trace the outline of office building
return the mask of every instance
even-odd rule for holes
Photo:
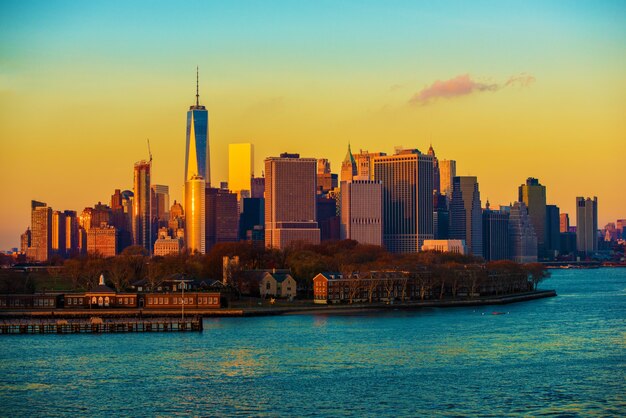
[[[154,249],[154,255],[159,256],[176,255],[181,253],[183,249],[183,241],[181,238],[177,237],[172,238],[169,234],[168,228],[161,228],[158,233],[158,237],[155,242]]]
[[[255,177],[251,179],[251,198],[264,198],[265,184],[265,178],[263,177]]]
[[[382,184],[380,181],[368,180],[353,180],[353,181],[341,183],[341,221],[340,238],[355,240],[362,244],[383,245],[382,228]]]
[[[353,155],[351,151],[350,145],[348,145],[348,149],[345,157],[342,163],[340,179],[341,182],[347,181],[351,181],[357,174],[357,167],[356,162]]]
[[[577,223],[576,227],[577,245],[577,252],[589,255],[597,252],[598,244],[598,210],[597,197],[592,198],[576,197],[576,217]]]
[[[436,240],[445,240],[449,238],[450,215],[448,198],[444,195],[440,193],[436,193],[433,197],[433,227],[434,235]]]
[[[238,143],[234,144],[229,144],[228,149],[229,154],[228,159],[228,181],[230,190],[237,194],[239,200],[244,190],[249,196],[251,189],[251,180],[254,175],[254,146],[250,143]]]
[[[374,158],[387,155],[385,153],[379,152],[375,152],[371,153],[366,150],[360,150],[358,154],[353,154],[356,163],[357,173],[357,178],[360,180],[374,180]]]
[[[519,187],[519,201],[525,203],[537,238],[538,246],[538,256],[542,258],[546,256],[546,243],[547,239],[546,234],[546,187],[540,184],[537,178],[528,178],[525,183]]]
[[[566,213],[561,213],[560,216],[560,231],[561,233],[565,233],[569,232],[570,223],[569,220],[569,215]]]
[[[52,254],[62,257],[65,257],[66,253],[66,218],[64,213],[60,211],[53,211],[52,216],[52,237],[51,246]]]
[[[78,254],[80,246],[79,243],[79,230],[78,219],[76,211],[68,210],[64,211],[65,219],[65,225],[66,229],[65,234],[66,242],[65,244],[66,254],[71,257],[75,256]]]
[[[265,160],[265,241],[267,247],[282,249],[297,241],[313,244],[320,244],[320,231],[317,223],[316,210],[316,170],[317,160],[310,158],[300,158],[299,154],[291,154],[285,153],[278,157],[270,157]]]
[[[206,212],[205,225],[206,231],[205,233],[206,249],[207,253],[215,244],[227,242],[234,242],[238,241],[239,229],[239,212],[237,195],[225,189],[207,188],[205,194],[205,202]]]
[[[433,157],[433,194],[440,194],[440,174],[439,163],[432,145],[430,145],[427,154]]]
[[[529,263],[537,261],[537,238],[525,204],[524,202],[516,202],[510,207],[509,226],[509,234],[511,258],[514,261],[520,263]]]
[[[433,222],[433,183],[432,156],[422,154],[417,148],[407,150],[399,150],[395,155],[374,157],[374,180],[382,183],[382,211],[383,243],[388,251],[396,253],[408,253],[420,251],[425,239],[434,239]]]
[[[111,225],[103,224],[99,226],[93,226],[86,232],[87,248],[87,253],[92,254],[98,254],[104,257],[112,257],[117,255],[117,241],[118,233],[116,228]]]
[[[338,175],[331,173],[331,168],[330,163],[328,159],[318,159],[317,164],[317,185],[318,193],[326,193],[338,187]]]
[[[449,252],[463,255],[467,254],[467,248],[466,244],[464,240],[425,240],[422,247],[422,251]]]
[[[144,247],[150,254],[152,250],[151,194],[151,162],[143,160],[134,164],[134,197],[132,211],[132,223],[133,245]]]
[[[239,228],[239,240],[249,241],[252,240],[252,232],[255,227],[263,227],[265,218],[264,213],[264,198],[243,198],[243,210],[240,215]]]
[[[450,200],[452,195],[452,190],[453,178],[456,177],[456,160],[440,160],[438,163],[439,167],[440,179],[440,192],[447,196],[448,200]]]
[[[27,251],[28,258],[38,262],[47,262],[52,254],[52,209],[42,202],[35,201],[31,201],[31,246]]]
[[[29,226],[26,231],[20,236],[20,251],[22,254],[26,254],[28,250],[29,247],[31,247],[31,231]]]
[[[152,219],[158,222],[167,222],[169,218],[170,201],[169,200],[169,186],[165,185],[151,185],[151,190],[152,202],[151,207]]]
[[[200,176],[193,176],[185,182],[185,244],[186,248],[190,253],[197,252],[204,254],[206,253],[206,209],[205,180]]]
[[[320,231],[320,241],[336,240],[340,240],[340,219],[338,215],[337,201],[332,194],[328,193],[317,195],[316,204],[316,212],[317,220]]]
[[[510,244],[509,239],[509,219],[510,213],[506,210],[491,210],[488,201],[486,207],[483,211],[482,216],[482,225],[483,231],[482,235],[483,243],[483,250],[482,257],[487,261],[505,260],[511,257],[509,248]]]
[[[546,254],[549,259],[553,259],[558,256],[560,249],[560,210],[558,206],[554,205],[546,205],[546,232],[545,230],[546,241],[545,246],[546,250]]]
[[[469,254],[477,256],[482,256],[483,252],[482,237],[482,211],[480,198],[479,185],[475,176],[455,176],[453,180],[452,198],[450,202],[450,238],[465,240]]]
[[[186,145],[185,164],[185,182],[197,176],[202,177],[206,187],[210,187],[211,182],[210,173],[210,161],[208,121],[208,112],[205,107],[199,104],[199,92],[198,73],[197,75],[196,103],[190,107],[187,113]]]

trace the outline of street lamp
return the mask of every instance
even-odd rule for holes
[[[193,280],[184,279],[185,275],[183,275],[183,279],[172,280],[176,283],[180,283],[181,285],[182,295],[181,297],[182,301],[181,306],[181,320],[185,321],[184,320],[184,307],[185,303],[184,292],[186,285],[186,283],[190,282]]]

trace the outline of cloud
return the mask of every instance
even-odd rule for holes
[[[451,79],[442,81],[438,80],[429,86],[414,94],[408,102],[413,105],[425,105],[442,98],[448,99],[472,94],[477,92],[496,91],[509,86],[517,85],[526,87],[535,81],[534,77],[525,73],[517,75],[511,76],[504,84],[479,82],[472,79],[469,74],[463,74]]]

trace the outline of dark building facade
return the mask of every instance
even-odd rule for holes
[[[482,214],[483,248],[483,258],[487,261],[505,260],[511,257],[509,245],[509,212],[492,210],[488,206]]]

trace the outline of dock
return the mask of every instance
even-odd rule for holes
[[[0,321],[0,335],[17,334],[75,334],[128,333],[151,332],[201,332],[203,328],[202,317],[185,319],[163,318],[137,319],[132,318],[126,319],[103,320],[99,318],[92,318],[88,320],[10,320]]]

